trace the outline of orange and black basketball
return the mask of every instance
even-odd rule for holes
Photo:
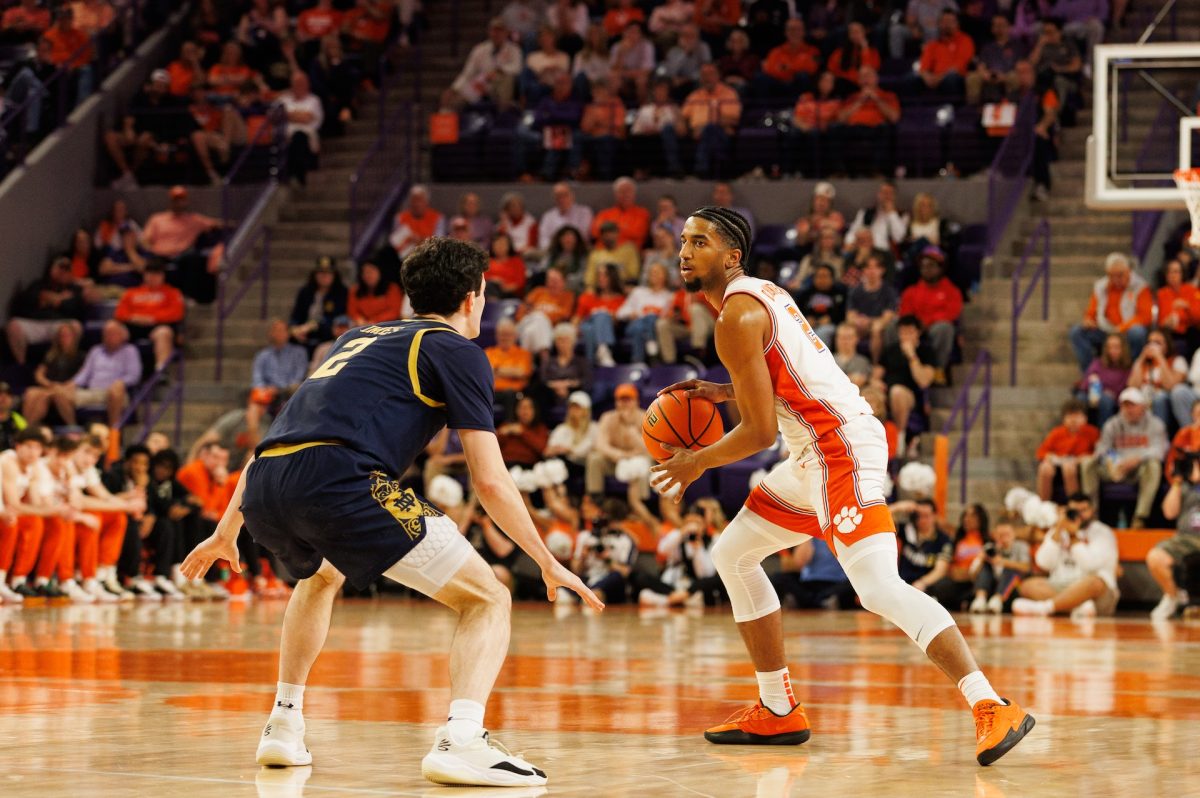
[[[642,432],[644,441],[651,456],[660,462],[670,458],[671,454],[663,448],[663,444],[696,450],[714,443],[724,435],[723,423],[715,403],[703,398],[689,398],[684,390],[677,390],[657,397],[647,410],[643,419]]]

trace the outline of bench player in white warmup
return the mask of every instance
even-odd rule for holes
[[[899,626],[958,686],[972,709],[976,723],[978,763],[987,766],[1006,753],[1032,729],[1035,718],[994,692],[948,612],[929,596],[903,582],[898,575],[895,528],[883,490],[887,453],[883,427],[783,288],[745,274],[742,260],[750,252],[751,234],[747,220],[731,209],[705,206],[688,217],[681,238],[681,276],[688,291],[700,290],[719,313],[715,330],[717,352],[731,375],[731,385],[692,380],[667,387],[717,402],[736,401],[742,422],[716,443],[699,451],[672,449],[673,457],[652,469],[652,484],[663,494],[678,487],[677,497],[706,470],[735,462],[769,447],[781,431],[791,454],[756,487],[711,551],[714,563],[730,597],[734,616],[757,673],[760,701],[704,733],[708,741],[721,744],[801,744],[811,736],[807,718],[792,690],[784,651],[780,603],[760,563],[767,555],[821,536],[837,556],[864,607]]]

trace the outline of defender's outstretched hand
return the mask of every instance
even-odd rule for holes
[[[676,390],[684,390],[689,398],[703,398],[715,403],[719,403],[732,400],[734,397],[732,385],[709,382],[697,379],[691,379],[678,382],[661,389],[657,394],[661,396]]]
[[[553,602],[556,596],[556,589],[560,587],[571,590],[581,597],[586,604],[595,610],[602,611],[605,607],[604,603],[584,584],[580,578],[559,563],[555,563],[542,571],[542,577],[546,585],[548,599]]]

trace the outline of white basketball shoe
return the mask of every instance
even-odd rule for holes
[[[433,749],[422,759],[422,775],[430,781],[442,785],[511,787],[544,785],[548,782],[545,772],[510,752],[498,742],[490,739],[487,731],[481,730],[467,743],[459,746],[449,735],[447,726],[437,729]]]
[[[278,711],[272,713],[263,730],[256,756],[256,762],[260,765],[280,767],[304,766],[312,763],[312,757],[304,742],[305,725],[302,715],[296,711]]]

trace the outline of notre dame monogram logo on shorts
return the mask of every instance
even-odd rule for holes
[[[439,516],[444,515],[433,506],[423,501],[410,489],[402,488],[397,480],[391,478],[384,472],[372,471],[371,495],[381,507],[391,514],[413,541],[419,538],[422,531],[422,516]]]

